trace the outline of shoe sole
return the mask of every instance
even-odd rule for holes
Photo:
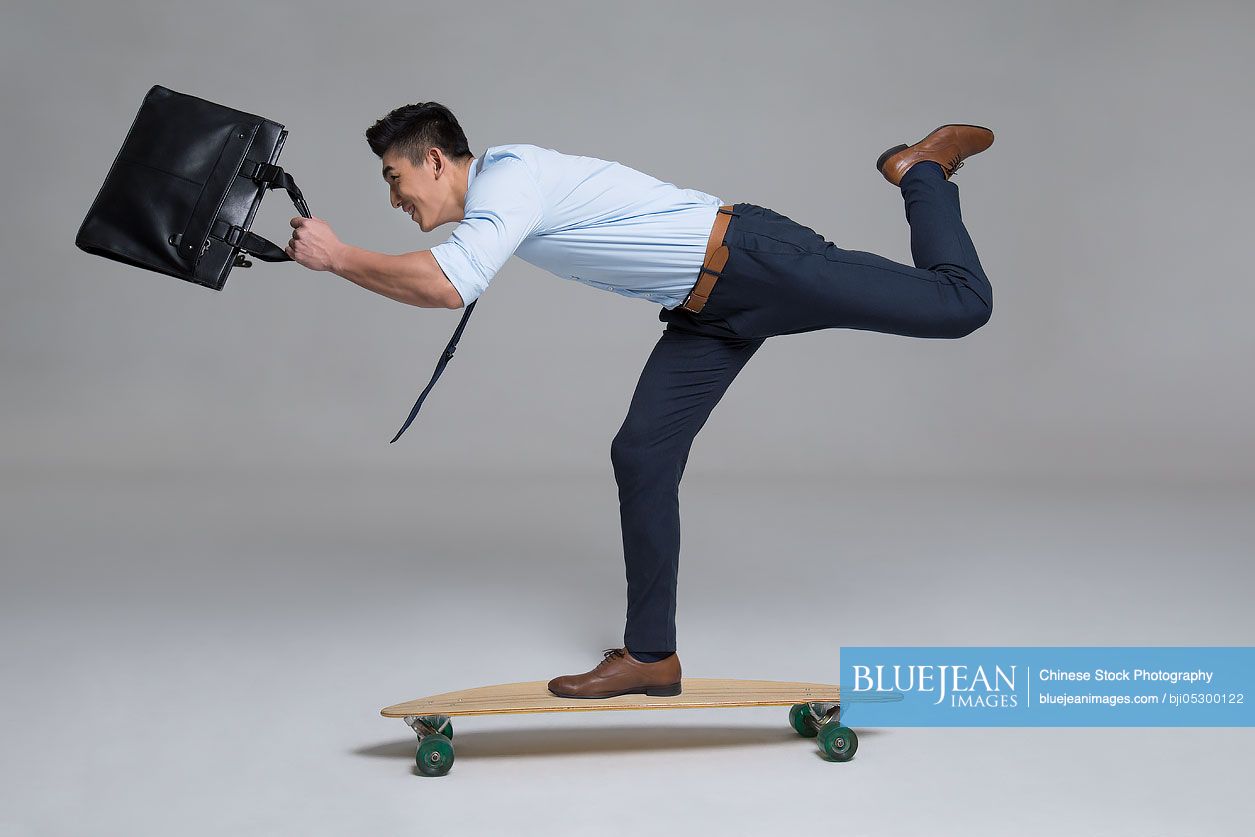
[[[646,687],[608,694],[598,695],[567,695],[551,692],[555,696],[567,698],[584,699],[601,699],[632,694],[643,694],[647,696],[662,697],[676,696],[681,694],[681,683],[676,683],[671,685]]]
[[[902,144],[893,147],[887,150],[877,159],[875,169],[883,175],[883,167],[888,158],[901,151],[910,147],[910,144]],[[931,132],[918,142],[922,142],[935,133],[945,127],[951,126],[960,127],[972,127],[988,131],[992,134],[993,131],[985,126],[973,125],[962,123],[946,123]]]

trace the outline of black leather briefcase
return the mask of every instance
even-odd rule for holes
[[[276,164],[288,132],[274,121],[155,85],[148,91],[103,184],[77,233],[75,245],[87,252],[221,291],[233,266],[250,267],[246,254],[268,262],[291,261],[282,248],[249,231],[256,212],[267,189],[284,188],[303,217],[311,215],[295,180]]]

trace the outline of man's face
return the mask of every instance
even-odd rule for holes
[[[388,184],[391,205],[402,209],[417,223],[425,233],[435,228],[439,209],[439,197],[431,163],[416,167],[408,158],[389,149],[381,158],[383,176]]]

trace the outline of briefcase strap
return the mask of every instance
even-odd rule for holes
[[[291,260],[284,250],[266,238],[217,218],[213,221],[205,242],[206,247],[210,238],[221,241],[234,249],[239,249],[265,262],[282,262]],[[244,160],[238,171],[239,175],[265,185],[267,189],[283,188],[303,217],[313,217],[302,194],[292,176],[277,165],[249,160]],[[237,263],[247,267],[247,263],[237,257]],[[179,236],[172,238],[172,243],[179,245]]]
[[[283,188],[288,194],[294,204],[304,217],[311,217],[303,195],[291,175],[287,173],[278,165],[249,160],[245,160],[241,166],[239,173],[242,176],[266,185],[268,189]]]
[[[418,398],[404,424],[389,444],[396,442],[411,424],[428,394],[444,370],[455,351],[458,342],[468,319],[478,300],[478,298],[467,306],[462,318],[451,338],[435,369],[433,376]]]
[[[263,261],[272,262],[291,261],[290,257],[274,243],[252,232],[218,219],[211,228],[210,237],[223,242],[233,248],[237,248]]]

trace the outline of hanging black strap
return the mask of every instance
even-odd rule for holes
[[[458,342],[471,313],[478,301],[478,298],[467,307],[463,316],[435,369],[433,376],[418,398],[404,424],[389,444],[396,442],[411,424],[416,416],[423,402],[438,379],[454,353]]]

